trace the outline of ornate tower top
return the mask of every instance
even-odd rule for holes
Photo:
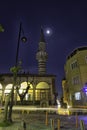
[[[41,26],[41,30],[39,43],[39,48],[40,52],[41,50],[45,51],[46,49],[46,42],[44,36],[43,30]]]
[[[36,58],[38,62],[38,73],[41,74],[46,74],[46,63],[48,55],[47,56],[46,49],[46,44],[43,31],[42,27],[41,26],[41,31],[39,44],[39,48],[37,53],[36,54]]]
[[[40,38],[40,42],[45,42],[46,43],[44,36],[43,30],[41,26],[41,28]]]

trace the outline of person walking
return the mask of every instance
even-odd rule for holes
[[[23,121],[23,130],[26,130],[26,123],[27,122]]]
[[[21,125],[23,129],[24,130],[26,130],[26,122],[23,120],[22,119]]]

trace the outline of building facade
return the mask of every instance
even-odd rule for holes
[[[66,62],[64,67],[65,73],[65,79],[62,80],[62,85],[63,89],[64,99],[68,106],[69,105],[74,107],[77,106],[82,106],[87,105],[87,91],[86,93],[87,89],[87,47],[80,47],[78,48],[77,48],[67,57]]]
[[[26,89],[28,85],[29,87],[28,91],[25,96],[22,104],[25,105],[38,105],[42,107],[46,107],[50,105],[52,105],[53,101],[53,96],[56,90],[55,89],[55,80],[56,76],[55,75],[47,74],[46,68],[46,64],[48,57],[48,55],[46,51],[46,43],[44,37],[43,30],[41,27],[41,32],[40,39],[38,47],[38,50],[36,54],[36,59],[38,63],[38,73],[36,74],[25,73],[19,72],[17,75],[16,83],[14,87],[14,104],[16,105],[20,104],[20,98],[17,92],[17,87],[19,90],[19,92],[22,96]],[[11,73],[6,73],[4,74],[0,74],[0,103],[3,104],[5,103],[6,99],[10,93],[13,86],[14,81],[13,74]]]

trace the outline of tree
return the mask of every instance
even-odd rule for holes
[[[23,106],[23,99],[24,99],[26,94],[27,94],[30,87],[30,85],[28,85],[25,91],[26,92],[21,93],[20,95],[19,90],[18,86],[17,85],[16,90],[20,98],[21,103]]]
[[[12,89],[9,95],[8,96],[8,97],[5,104],[5,110],[4,121],[6,122],[7,121],[12,122],[12,109],[13,105],[14,93],[14,86],[18,85],[17,84],[17,75],[21,68],[20,63],[19,65],[20,61],[18,64],[18,60],[19,48],[19,44],[21,39],[24,41],[22,42],[26,42],[27,39],[25,37],[21,38],[21,32],[23,31],[22,27],[22,23],[20,23],[19,33],[18,38],[17,50],[16,55],[16,62],[15,66],[13,66],[10,70],[13,74],[13,84]],[[21,101],[23,99],[29,88],[29,86],[28,86],[26,91],[24,95],[21,96]],[[1,24],[0,26],[0,32],[3,32],[4,30]],[[8,108],[9,106],[9,110]]]
[[[5,122],[10,121],[8,122],[12,122],[12,109],[13,105],[14,93],[14,86],[16,86],[17,75],[21,68],[20,64],[17,66],[15,66],[10,69],[10,70],[13,74],[13,85],[10,93],[7,98],[5,102],[5,106],[4,119],[3,121]],[[9,106],[9,110],[8,108]]]
[[[20,87],[17,86],[16,89],[16,91],[20,98],[21,104],[23,104],[23,98],[24,100],[26,93],[27,95],[29,88],[30,90],[30,85],[32,84],[33,80],[32,80],[29,84],[27,80],[27,87],[25,91],[26,92],[24,92],[20,94],[19,91]]]
[[[14,86],[17,86],[16,88],[16,92],[17,92],[20,98],[21,102],[22,105],[23,101],[23,98],[24,100],[25,96],[27,93],[30,87],[30,85],[33,81],[33,79],[29,85],[28,80],[27,83],[27,87],[24,93],[20,94],[19,91],[19,87],[18,89],[17,82],[17,75],[18,73],[21,69],[21,64],[20,66],[21,62],[20,61],[18,66],[15,66],[10,69],[10,70],[13,74],[13,79],[14,77],[13,82],[14,80],[13,84],[12,89],[7,100],[6,107],[6,111],[9,114],[4,113],[7,114],[3,117],[5,117],[4,120],[5,121],[13,122],[12,121],[12,108],[14,104],[14,100],[13,102],[14,96]],[[9,107],[9,111],[8,111],[8,107]]]

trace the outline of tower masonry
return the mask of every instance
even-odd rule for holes
[[[44,37],[43,29],[41,27],[41,32],[40,36],[39,47],[38,52],[36,54],[36,58],[38,62],[38,73],[41,74],[46,74],[46,64],[48,57],[48,55],[46,51],[46,43]]]

